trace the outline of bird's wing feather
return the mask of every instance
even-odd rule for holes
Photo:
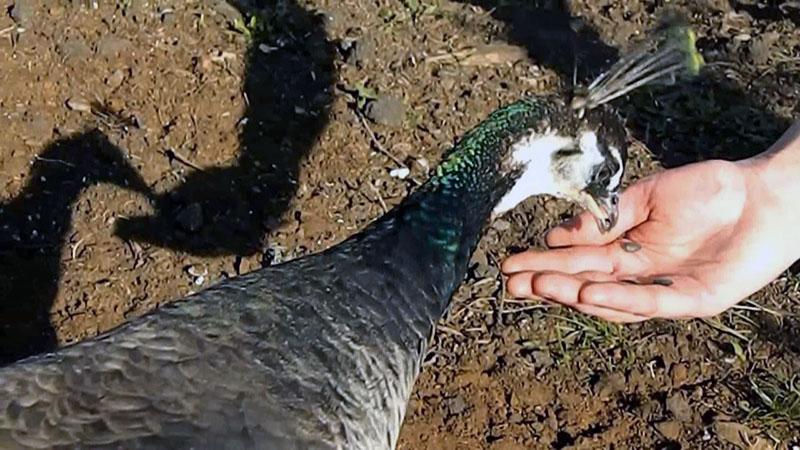
[[[50,448],[80,442],[84,447],[164,448],[262,448],[335,448],[335,444],[318,439],[331,435],[330,430],[315,430],[314,411],[303,411],[300,394],[322,387],[290,385],[303,382],[303,377],[272,372],[298,367],[296,351],[281,352],[279,336],[290,336],[297,331],[292,323],[282,323],[278,316],[294,303],[300,303],[295,299],[279,304],[271,301],[269,291],[254,292],[253,277],[243,278],[216,288],[212,288],[190,299],[124,326],[107,335],[62,350],[53,354],[34,358],[0,369],[0,447]],[[257,308],[247,298],[254,295],[265,296]],[[247,327],[263,330],[258,333],[248,333]],[[309,445],[302,445],[305,432]],[[305,288],[300,294],[314,294]],[[212,445],[215,440],[225,445]]]

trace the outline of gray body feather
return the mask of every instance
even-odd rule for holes
[[[102,336],[47,355],[30,358],[0,370],[0,448],[138,448],[389,449],[395,446],[409,396],[434,323],[444,311],[451,289],[434,280],[442,275],[442,258],[420,255],[427,245],[406,228],[398,229],[395,218],[387,217],[368,231],[326,252],[230,279],[186,299],[177,301]],[[446,279],[457,279],[452,266]]]

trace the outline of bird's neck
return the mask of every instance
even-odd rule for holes
[[[526,98],[499,109],[467,134],[449,151],[428,181],[393,210],[364,231],[362,236],[375,238],[374,242],[394,260],[396,267],[414,266],[417,270],[408,275],[432,290],[437,301],[431,312],[438,315],[448,305],[450,297],[465,275],[470,258],[493,211],[522,175],[507,163],[508,148],[525,137],[547,112],[547,104],[540,100]]]

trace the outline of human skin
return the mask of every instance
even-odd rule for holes
[[[635,183],[620,196],[618,223],[607,233],[601,233],[591,215],[584,213],[550,231],[545,239],[549,249],[542,251],[529,250],[509,257],[503,263],[509,293],[520,298],[543,298],[613,322],[637,322],[653,318],[683,319],[713,316],[726,310],[772,281],[800,257],[800,125],[798,121],[765,152],[753,157],[735,162],[712,160],[663,171]]]

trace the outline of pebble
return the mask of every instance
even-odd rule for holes
[[[389,175],[394,178],[404,179],[408,177],[410,173],[410,169],[406,167],[400,167],[402,168],[398,168],[390,170]]]
[[[405,118],[406,108],[402,101],[390,95],[379,95],[376,99],[369,102],[366,107],[365,112],[366,117],[377,124],[394,127],[398,127],[402,125]]]
[[[678,363],[673,365],[670,371],[673,386],[680,386],[684,384],[688,377],[688,371],[687,366],[683,363]]]
[[[106,84],[113,89],[117,88],[123,83],[125,78],[125,74],[123,70],[117,68],[106,80]]]
[[[734,422],[721,422],[714,422],[714,431],[721,441],[743,448],[749,448],[748,443],[753,441],[758,432],[744,425]]]
[[[374,40],[368,37],[363,37],[353,43],[347,60],[348,64],[354,65],[360,68],[374,59],[376,58],[377,50]]]
[[[601,400],[607,400],[617,393],[625,391],[625,376],[619,373],[613,372],[602,375],[595,386],[595,391]]]
[[[29,27],[34,16],[35,15],[33,2],[30,0],[16,0],[10,10],[10,16],[18,25],[25,28]]]
[[[531,352],[530,356],[533,360],[537,367],[544,368],[552,366],[555,362],[551,355],[549,351],[536,350]]]
[[[70,110],[82,112],[90,112],[91,108],[90,104],[85,100],[81,98],[71,98],[66,101],[66,105]]]
[[[188,274],[193,277],[193,281],[195,285],[201,285],[205,283],[206,277],[208,274],[207,268],[200,272],[195,265],[191,265],[186,268]]]
[[[238,19],[243,21],[243,17],[240,11],[235,7],[231,5],[228,1],[224,0],[213,0],[208,3],[211,3],[211,8],[216,12],[222,16],[231,23]]]
[[[502,232],[507,231],[511,228],[511,223],[507,221],[502,219],[497,219],[499,220],[495,220],[491,227],[495,229],[495,230],[500,231]]]
[[[685,397],[679,393],[675,393],[666,399],[666,407],[676,419],[684,423],[690,423],[693,419],[693,415],[691,407]]]
[[[672,440],[676,440],[682,435],[683,427],[681,423],[677,421],[666,421],[655,424],[656,429],[666,438]]]
[[[466,411],[469,406],[461,395],[458,395],[452,398],[448,399],[444,401],[446,407],[451,415],[457,415],[462,413]]]

